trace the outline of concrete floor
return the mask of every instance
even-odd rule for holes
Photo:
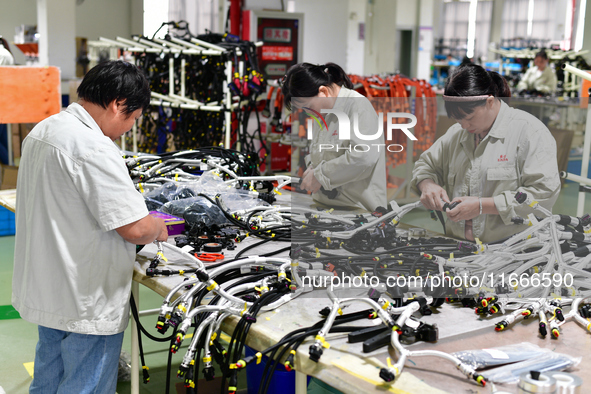
[[[31,378],[29,371],[34,360],[35,346],[37,339],[37,326],[18,318],[9,318],[14,316],[10,306],[11,298],[11,285],[13,265],[14,236],[9,236],[0,237],[0,386],[6,393],[13,394],[27,393]],[[141,393],[157,393],[162,394],[165,390],[167,345],[144,339],[146,362],[150,369],[151,381],[148,385],[141,384]],[[563,188],[554,209],[555,213],[575,215],[578,195],[578,186],[573,183],[567,183]],[[426,228],[437,232],[441,232],[441,224],[430,219],[429,213],[425,210],[415,210],[404,217],[403,221],[413,226]],[[159,308],[162,298],[152,291],[140,285],[141,309]],[[173,358],[173,370],[172,385],[180,382],[176,377],[176,370],[181,361],[184,351],[180,350]],[[310,383],[309,392],[318,393],[328,393],[330,389],[318,381]],[[153,328],[155,324],[155,316],[147,316],[140,319],[149,331],[158,335]],[[120,382],[117,387],[117,393],[122,394],[130,392],[130,383]],[[130,330],[128,327],[122,348],[130,354]],[[245,389],[247,384],[243,374],[238,386],[240,390]],[[585,212],[591,212],[591,196],[588,196]],[[171,393],[176,393],[175,387],[171,387]],[[187,340],[184,347],[188,346]]]

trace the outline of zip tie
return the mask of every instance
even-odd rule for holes
[[[161,257],[160,258],[166,262],[168,262],[168,259],[164,256],[162,252],[159,251],[157,254],[157,256]]]
[[[257,358],[256,364],[260,364],[262,359],[262,354],[261,352],[257,352],[255,355]]]
[[[240,316],[244,316],[243,315],[247,310],[248,306],[246,302],[245,301],[244,307],[245,308],[241,311]]]
[[[141,193],[142,193],[143,195],[144,191],[142,183],[138,183],[138,187],[139,187]]]
[[[475,238],[475,241],[480,248],[480,250],[475,253],[478,254],[480,252],[484,251],[484,247],[482,243],[479,239],[480,238]]]
[[[318,335],[314,338],[319,341],[320,341],[323,347],[328,349],[329,347],[330,349],[330,344],[327,342],[326,342],[325,338],[319,335]]]
[[[186,311],[186,307],[185,307],[181,304],[178,305],[180,306],[176,307],[183,312],[186,313],[187,309]]]
[[[212,360],[212,358],[210,357],[203,357],[203,359],[202,359],[204,363],[211,362]]]
[[[182,275],[180,276],[184,275],[185,271],[183,270],[179,270],[179,275]]]
[[[147,370],[149,370],[149,367],[145,366],[142,366],[142,369]]]
[[[343,315],[343,312],[341,308],[340,307],[337,311],[337,312],[339,315]]]
[[[179,173],[175,174],[174,180],[177,181],[178,181],[178,174]]]
[[[217,285],[217,284],[214,280],[211,285],[205,288],[209,291],[210,291],[216,287]]]
[[[292,262],[291,265],[292,267],[296,267],[299,266],[299,263],[297,262]]]
[[[538,204],[538,201],[533,200],[531,204],[528,205],[533,208],[534,206]]]

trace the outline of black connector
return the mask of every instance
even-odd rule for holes
[[[148,368],[144,366],[142,370],[143,377],[143,381],[145,385],[146,384],[149,383],[150,379],[149,372],[148,373]]]
[[[309,350],[310,360],[315,361],[313,362],[318,362],[323,353],[323,349],[315,344],[314,344],[310,346]]]
[[[539,325],[539,332],[542,337],[546,337],[547,333],[547,327],[545,323],[544,322],[540,322]]]
[[[206,380],[206,381],[210,381],[214,380],[215,376],[215,369],[212,367],[207,367],[203,369],[203,373]]]
[[[183,378],[186,374],[186,373],[193,368],[189,367],[186,367],[181,364],[177,372],[177,377],[179,378]]]
[[[209,276],[208,273],[202,270],[198,270],[196,273],[197,278],[202,282],[207,282],[205,281],[209,280]]]
[[[165,334],[169,326],[166,322],[166,320],[164,316],[159,316],[156,324],[156,328],[159,333],[164,334]]]
[[[391,382],[395,380],[396,379],[396,375],[389,369],[385,368],[381,368],[379,375],[383,380],[387,382]]]
[[[522,192],[517,192],[514,197],[514,198],[519,204],[523,204],[527,199],[527,194]]]
[[[591,304],[586,304],[579,308],[579,314],[583,317],[587,319],[591,318]]]
[[[319,314],[324,317],[327,317],[330,313],[331,309],[328,307],[327,307],[323,308],[323,309],[319,311]]]
[[[520,225],[524,224],[524,218],[516,216],[511,218],[511,222],[514,224]]]

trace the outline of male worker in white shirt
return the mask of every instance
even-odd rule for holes
[[[39,340],[36,350],[33,381],[29,393],[114,393],[116,389],[118,363],[124,331],[129,321],[129,300],[136,245],[168,240],[165,222],[149,214],[141,194],[136,191],[118,147],[113,142],[131,128],[134,122],[149,105],[150,93],[148,80],[136,66],[122,61],[110,61],[99,64],[88,72],[78,88],[79,102],[71,104],[67,109],[39,123],[24,140],[17,184],[15,256],[12,303],[24,319],[39,325]]]

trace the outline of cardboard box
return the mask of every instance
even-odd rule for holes
[[[2,165],[1,167],[0,190],[12,189],[16,189],[18,171],[18,167],[14,166]]]

